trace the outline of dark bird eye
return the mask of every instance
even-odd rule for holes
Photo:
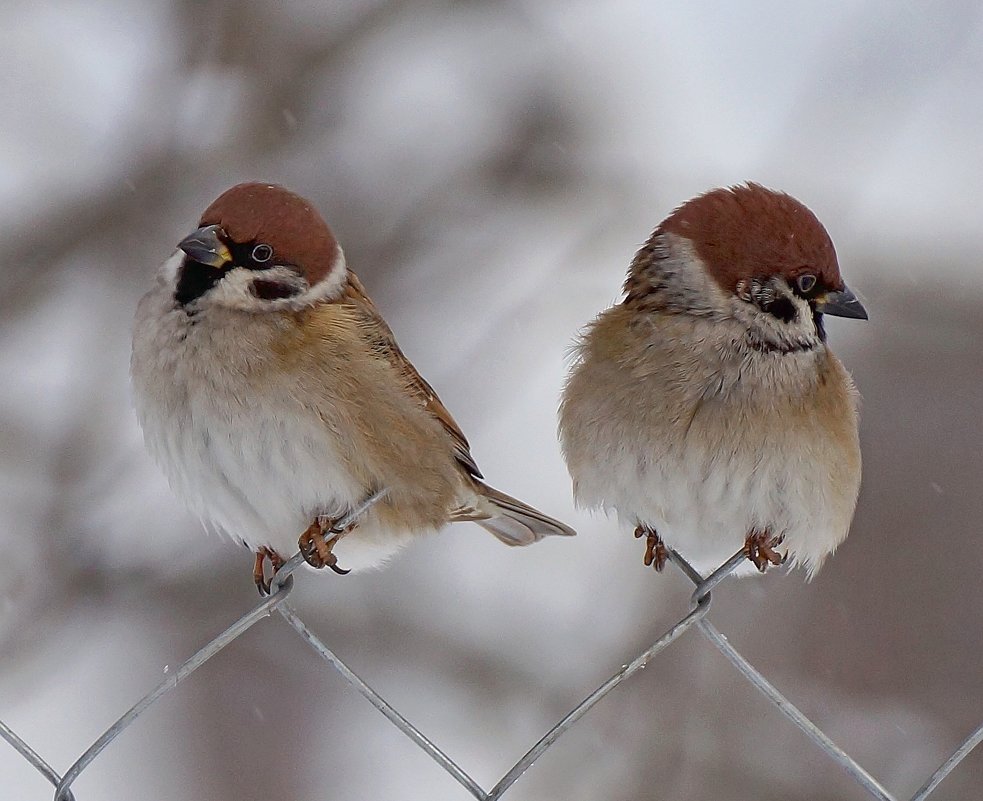
[[[251,256],[254,261],[258,263],[264,263],[270,260],[273,255],[273,248],[267,244],[257,244],[252,251]]]
[[[795,280],[800,293],[807,294],[813,290],[817,283],[817,277],[812,274],[802,274]]]

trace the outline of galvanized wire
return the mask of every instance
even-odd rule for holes
[[[10,744],[53,785],[57,788],[62,779],[51,767],[48,763],[2,721],[0,721],[0,736]],[[74,797],[69,790],[64,797],[70,801],[74,801]]]
[[[55,787],[54,801],[74,801],[71,785],[90,764],[152,705],[257,622],[276,611],[299,636],[394,725],[478,801],[499,801],[528,769],[603,698],[694,627],[726,657],[742,675],[817,746],[846,771],[869,797],[884,801],[899,800],[824,733],[742,656],[707,618],[711,605],[711,592],[747,558],[742,549],[709,575],[703,578],[677,552],[670,550],[670,560],[695,584],[690,610],[644,651],[622,667],[586,697],[534,744],[491,789],[487,790],[340,659],[309,628],[286,601],[293,587],[292,573],[303,561],[299,553],[286,562],[272,580],[271,594],[206,645],[134,705],[90,745],[62,777],[39,754],[0,720],[0,735]],[[983,740],[983,723],[969,735],[912,796],[910,801],[925,801],[960,762]],[[353,523],[386,494],[384,489],[371,496],[339,522],[340,530]]]

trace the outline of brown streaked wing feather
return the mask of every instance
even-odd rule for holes
[[[337,302],[347,303],[356,308],[364,320],[362,330],[372,350],[394,365],[406,380],[409,387],[417,396],[429,412],[435,417],[450,436],[454,445],[456,459],[472,477],[481,479],[482,475],[470,452],[470,446],[462,431],[433,388],[419,373],[401,351],[389,327],[369,297],[357,276],[349,270],[343,296]]]

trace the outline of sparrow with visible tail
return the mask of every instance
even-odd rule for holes
[[[777,547],[783,543],[793,563],[805,565],[811,576],[848,533],[858,495],[861,472],[856,395],[851,378],[826,343],[823,314],[866,319],[866,311],[841,278],[834,247],[824,227],[809,209],[788,195],[751,184],[711,191],[682,205],[663,221],[631,262],[623,301],[603,313],[585,329],[560,407],[560,437],[577,499],[584,506],[612,510],[646,539],[645,563],[662,569],[670,545],[705,574],[742,548],[758,571],[784,560]]]
[[[474,521],[508,545],[527,545],[549,535],[572,535],[574,530],[484,483],[463,433],[434,391],[402,353],[389,328],[346,261],[331,230],[307,201],[277,185],[247,182],[227,190],[203,213],[198,227],[160,269],[155,285],[141,300],[137,309],[131,366],[136,408],[148,447],[178,495],[210,526],[246,544],[257,553],[254,577],[261,591],[268,590],[263,561],[269,558],[275,570],[298,547],[312,566],[364,568],[376,565],[412,539],[454,521]],[[333,522],[380,488],[388,492],[352,529],[335,540],[325,540]]]

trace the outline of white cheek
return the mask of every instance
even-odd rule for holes
[[[779,319],[769,313],[763,311],[752,303],[734,296],[730,298],[729,305],[732,317],[740,324],[766,342],[800,346],[818,346],[820,342],[813,318],[812,310],[807,301],[789,292],[785,297],[794,305],[796,317],[788,322]]]
[[[305,299],[310,295],[310,290],[302,291],[290,297],[282,298],[264,299],[255,295],[254,284],[259,281],[281,282],[287,286],[296,287],[306,285],[291,268],[274,266],[267,270],[254,270],[238,267],[231,270],[220,280],[216,286],[204,295],[201,302],[203,307],[210,305],[219,306],[223,308],[249,312],[263,312],[297,308],[310,305],[310,301]]]
[[[252,294],[251,285],[256,276],[255,272],[241,268],[235,268],[229,272],[208,292],[202,298],[203,304],[213,304],[227,308],[248,311],[255,311],[262,303]]]
[[[807,301],[798,296],[793,294],[791,298],[797,313],[795,320],[790,323],[789,327],[799,335],[804,338],[808,336],[815,336],[815,325],[812,310]]]
[[[339,246],[336,260],[332,268],[322,280],[313,286],[293,296],[268,300],[256,297],[252,288],[254,281],[264,279],[275,281],[279,279],[288,284],[296,284],[297,276],[291,268],[275,266],[261,271],[236,268],[227,273],[215,288],[205,295],[205,303],[248,312],[300,310],[325,300],[330,300],[339,296],[343,290],[347,279],[347,269],[343,252]]]

